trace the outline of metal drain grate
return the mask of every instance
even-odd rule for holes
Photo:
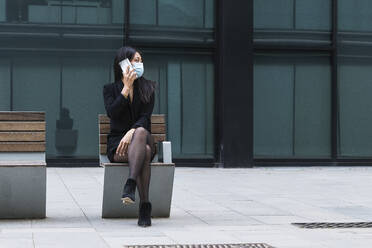
[[[323,228],[328,228],[332,229],[337,228],[372,228],[372,222],[350,222],[348,223],[292,223],[292,224],[302,228],[312,229]]]
[[[122,246],[125,248],[275,248],[271,246],[263,243],[244,243],[242,244],[205,244],[185,245],[140,245],[126,246]]]

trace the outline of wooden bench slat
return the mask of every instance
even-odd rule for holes
[[[107,144],[107,136],[109,135],[105,134],[100,134],[99,139],[100,139],[99,142],[101,144]]]
[[[166,129],[165,124],[152,124],[151,127],[151,132],[155,134],[164,134],[166,133]]]
[[[151,117],[151,122],[157,124],[164,124],[165,122],[165,115],[159,114],[153,114]],[[105,124],[110,123],[110,118],[108,116],[104,115],[99,115],[99,123],[101,124]]]
[[[99,147],[101,156],[102,155],[106,155],[107,154],[106,150],[107,152],[107,144],[100,144]]]
[[[35,122],[23,121],[0,121],[0,131],[44,131],[46,130],[45,126],[45,122],[33,121]]]
[[[152,124],[151,127],[151,132],[155,134],[164,134],[166,133],[166,129],[165,124]],[[100,130],[100,134],[108,134],[110,131],[110,124],[104,123],[106,124],[100,124],[99,126]]]
[[[154,141],[155,143],[165,141],[166,139],[166,135],[164,134],[152,134],[153,138],[154,136]]]
[[[45,112],[24,112],[4,111],[0,111],[0,121],[45,121]]]
[[[100,131],[99,129],[100,134],[106,134],[110,133],[110,124],[108,123],[103,123],[105,124],[100,124],[99,127]]]
[[[45,132],[0,132],[0,142],[9,141],[31,141],[36,142],[41,141],[45,141]]]
[[[165,134],[152,134],[153,138],[154,136],[154,141],[155,143],[163,141],[165,141],[166,137],[165,138]],[[101,134],[100,137],[100,144],[107,144],[107,138],[108,134]]]
[[[0,152],[45,152],[45,142],[0,142]]]
[[[108,116],[100,114],[99,117],[99,123],[102,124],[106,123],[110,123],[110,118]]]
[[[157,124],[165,124],[165,115],[152,115],[151,122]]]

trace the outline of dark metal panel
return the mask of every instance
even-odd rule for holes
[[[215,33],[215,37],[216,51],[214,55],[214,69],[215,67],[214,73],[215,77],[214,96],[215,101],[214,102],[214,139],[215,147],[214,151],[216,162],[222,166],[223,159],[222,148],[223,141],[222,139],[223,133],[222,124],[222,106],[223,108],[222,102],[218,99],[222,91],[222,82],[221,77],[222,73],[219,68],[222,68],[219,50],[222,45],[219,38],[221,32],[220,18],[219,18],[221,11],[221,5],[222,1],[216,0],[215,3],[215,28],[216,32]]]
[[[332,143],[331,151],[331,155],[334,160],[338,157],[338,141],[339,137],[338,132],[339,128],[338,127],[338,111],[339,113],[338,104],[338,0],[333,0],[332,9],[332,69],[331,76],[332,80],[331,85],[331,109],[332,107],[331,114],[332,114],[331,119],[331,145]]]
[[[218,120],[220,162],[226,167],[253,167],[253,0],[243,0],[229,1],[217,0],[218,15],[217,18],[217,38],[218,42],[217,55],[217,65],[218,75],[217,94],[216,101],[219,101],[218,108],[219,115]]]
[[[124,33],[123,46],[129,45],[129,36],[130,18],[130,0],[125,0],[125,8],[124,23],[123,27],[124,29]]]

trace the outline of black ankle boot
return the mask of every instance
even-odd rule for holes
[[[124,204],[128,204],[133,203],[135,202],[135,198],[136,182],[134,179],[128,178],[125,185],[124,186],[122,197],[123,198],[121,198]]]
[[[150,202],[144,202],[140,204],[139,213],[138,225],[144,227],[151,226],[151,215],[152,207]]]

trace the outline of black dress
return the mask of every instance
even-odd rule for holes
[[[151,133],[151,116],[153,111],[155,98],[154,93],[152,94],[149,102],[145,104],[140,98],[138,84],[139,78],[133,82],[133,98],[132,103],[129,98],[127,100],[121,93],[124,86],[122,81],[119,81],[104,85],[103,90],[104,103],[107,115],[110,119],[110,132],[107,139],[107,155],[110,162],[113,162],[113,158],[117,148],[121,140],[128,131],[133,128],[143,127]],[[156,153],[156,149],[152,149],[152,154],[151,161]],[[141,78],[142,81],[147,79]]]

